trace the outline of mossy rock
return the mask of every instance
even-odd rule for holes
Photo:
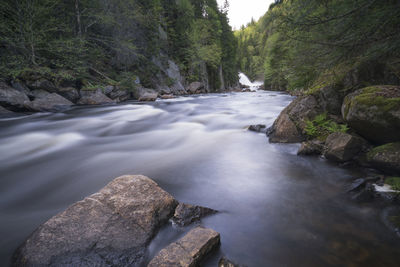
[[[367,153],[366,157],[368,164],[387,173],[396,174],[400,174],[400,142],[395,143],[391,143],[376,147]]]
[[[387,177],[385,180],[385,184],[387,184],[391,186],[394,190],[396,190],[400,191],[400,177]]]
[[[344,119],[350,127],[357,131],[361,135],[367,139],[379,144],[381,144],[400,141],[400,86],[372,86],[358,90],[355,92],[346,96],[342,106],[342,114]]]

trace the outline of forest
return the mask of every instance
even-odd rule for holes
[[[390,84],[398,82],[400,75],[400,2],[395,0],[367,0],[349,1],[329,0],[325,1],[313,0],[309,1],[289,0],[285,1],[277,0],[270,7],[268,12],[257,22],[253,21],[235,33],[238,40],[238,67],[251,78],[265,80],[265,89],[282,90],[310,89],[328,84],[343,83],[344,76],[348,73],[355,70],[364,73],[357,82],[357,86],[373,84],[375,79]]]
[[[167,77],[162,77],[163,67],[169,59],[176,63],[187,82],[207,80],[210,88],[219,88],[237,83],[236,58],[236,41],[227,18],[227,9],[219,8],[215,0],[39,0],[5,0],[0,7],[0,75],[3,80],[18,79],[25,80],[34,73],[44,76],[51,81],[74,80],[78,83],[78,87],[97,87],[101,85],[117,84],[121,86],[130,87],[135,85],[134,81],[139,77],[142,85],[152,89],[159,83],[168,84],[174,83]]]

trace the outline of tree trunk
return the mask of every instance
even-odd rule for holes
[[[77,27],[77,34],[80,39],[82,35],[82,34],[81,17],[79,7],[79,0],[75,0],[75,9],[76,13]]]

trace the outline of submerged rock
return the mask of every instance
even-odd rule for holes
[[[14,114],[13,113],[13,112],[4,108],[5,107],[0,106],[0,115]]]
[[[366,160],[369,165],[382,171],[387,173],[394,174],[400,174],[400,142],[395,143],[391,143],[376,147],[370,151],[366,155]]]
[[[0,82],[0,105],[1,105],[6,108],[13,111],[17,111],[24,110],[25,108],[25,104],[30,101],[27,95],[24,93],[8,86],[5,82]]]
[[[32,234],[15,253],[13,262],[14,266],[123,266],[138,265],[145,253],[146,247],[161,225],[168,221],[177,206],[177,201],[149,178],[139,175],[126,175],[115,179],[98,192],[74,204],[62,212],[50,219],[36,230]]]
[[[345,133],[340,132],[336,132],[329,135],[326,140],[326,147],[324,153],[324,155],[327,159],[338,162],[345,162],[353,159],[367,146],[367,142],[361,138],[356,136]]]
[[[381,144],[400,141],[400,87],[396,86],[374,86],[361,89],[345,97],[342,107],[342,114],[345,121],[351,128],[355,129],[357,133],[369,140]]]
[[[265,132],[267,131],[266,126],[266,125],[259,124],[257,125],[250,125],[248,129],[248,130],[256,132]]]
[[[174,214],[173,219],[172,217],[173,222],[181,226],[185,226],[190,224],[196,221],[198,221],[203,217],[213,214],[217,213],[218,211],[209,208],[198,206],[182,203],[180,203],[177,207]]]
[[[218,265],[218,267],[245,267],[244,265],[240,265],[235,263],[224,257],[223,257],[219,260]]]
[[[323,142],[318,140],[310,140],[312,141],[307,141],[302,143],[297,153],[297,155],[321,155],[323,151],[324,147]]]
[[[148,267],[170,267],[174,266],[187,267],[193,267],[198,265],[207,255],[218,247],[220,243],[220,234],[213,230],[201,227],[196,227],[178,241],[171,244],[159,252],[151,261],[148,265]]]

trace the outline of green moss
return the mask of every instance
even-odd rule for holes
[[[400,177],[387,177],[385,180],[385,184],[387,184],[391,186],[394,190],[396,190],[400,191]]]
[[[367,160],[369,161],[373,159],[377,154],[382,153],[392,153],[398,151],[400,151],[400,142],[396,142],[398,143],[390,143],[373,148],[372,150],[367,153]]]
[[[359,103],[369,106],[375,106],[379,107],[380,110],[385,112],[396,109],[400,109],[400,97],[385,97],[378,94],[380,92],[386,88],[388,88],[389,87],[384,87],[370,86],[372,87],[368,87],[364,88],[360,94],[354,97],[354,100],[358,102]]]

